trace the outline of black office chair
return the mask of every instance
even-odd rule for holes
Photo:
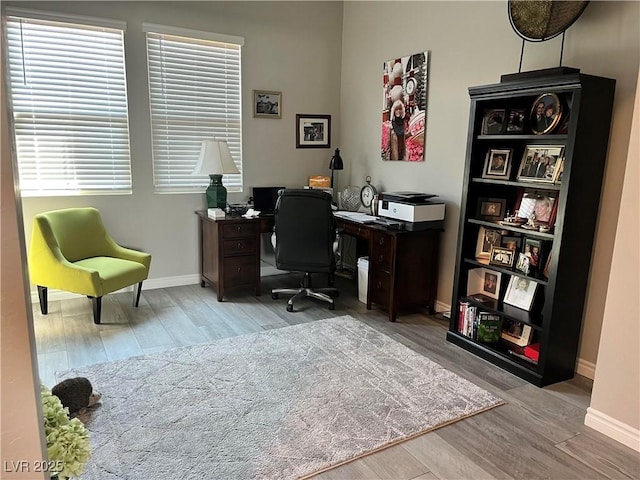
[[[274,243],[276,268],[282,270],[304,272],[304,277],[300,288],[280,288],[272,290],[272,299],[278,299],[280,294],[294,295],[287,302],[287,311],[292,312],[294,301],[300,298],[309,297],[328,302],[330,311],[336,308],[332,296],[338,296],[338,289],[332,286],[335,268],[335,252],[337,248],[337,234],[336,225],[331,206],[331,195],[320,190],[302,189],[284,189],[279,191],[275,211]],[[327,275],[329,287],[315,289],[311,287],[311,274],[320,273]]]

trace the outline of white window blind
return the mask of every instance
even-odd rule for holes
[[[202,140],[226,140],[237,168],[242,173],[241,71],[241,54],[242,38],[156,25],[144,24],[143,28],[147,34],[147,51],[152,132],[154,184],[157,192],[201,192],[209,182],[208,176],[191,174],[197,164]],[[222,181],[229,191],[242,191],[242,174],[225,174]]]
[[[17,10],[8,14],[6,23],[10,85],[21,194],[25,196],[73,195],[103,193],[131,193],[131,179],[127,95],[123,44],[124,23],[95,19],[49,16],[40,13],[22,14]]]

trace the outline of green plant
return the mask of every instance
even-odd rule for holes
[[[77,418],[69,419],[68,409],[64,407],[58,397],[54,396],[45,386],[41,386],[41,393],[47,448],[49,460],[52,465],[59,466],[59,470],[51,473],[57,475],[58,480],[65,480],[69,478],[76,477],[82,472],[90,454],[88,433],[81,421]]]

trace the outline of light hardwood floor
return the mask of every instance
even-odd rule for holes
[[[341,292],[334,311],[317,302],[306,299],[296,305],[296,313],[285,312],[285,299],[271,300],[270,288],[296,285],[298,277],[287,275],[263,277],[263,296],[255,297],[248,291],[232,291],[224,302],[217,302],[214,290],[196,285],[143,291],[139,309],[131,307],[133,293],[112,294],[103,299],[102,325],[93,325],[90,301],[84,297],[50,302],[48,316],[41,315],[37,304],[33,305],[39,368],[42,383],[50,387],[55,384],[55,373],[69,368],[141,355],[233,336],[348,314],[364,322],[504,399],[507,404],[317,475],[314,480],[359,479],[420,480],[449,479],[640,479],[640,454],[585,426],[584,417],[590,401],[591,381],[582,377],[539,389],[445,341],[447,322],[440,318],[417,314],[400,316],[396,323],[388,322],[386,313],[378,309],[367,310],[358,300],[354,282],[338,277],[336,283]]]

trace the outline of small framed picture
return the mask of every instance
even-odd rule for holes
[[[506,133],[523,133],[524,129],[525,109],[509,109],[507,112],[507,116]]]
[[[505,113],[506,113],[504,109],[487,109],[484,113],[482,127],[482,135],[494,135],[503,133],[505,124]]]
[[[490,259],[491,248],[494,246],[500,246],[501,239],[501,235],[498,230],[490,229],[481,226],[479,230],[476,248],[476,259]]]
[[[505,248],[515,251],[519,250],[521,246],[521,237],[515,236],[502,236],[502,240],[501,245]]]
[[[540,261],[542,254],[542,242],[537,239],[526,237],[524,243],[523,254],[529,258],[529,270],[538,270],[541,266]]]
[[[501,338],[509,342],[519,346],[526,346],[530,344],[532,339],[533,330],[531,326],[508,318],[504,318],[502,326]]]
[[[273,91],[253,90],[253,117],[262,118],[272,118],[279,119],[281,118],[282,98],[282,93],[280,92]]]
[[[556,198],[551,196],[549,192],[528,191],[524,191],[521,198],[516,203],[517,217],[529,220],[529,224],[524,225],[524,228],[535,229],[539,229],[540,225],[551,227],[554,225],[557,211],[557,205]]]
[[[467,284],[467,292],[469,296],[473,296],[480,297],[484,295],[492,299],[499,299],[502,273],[496,271],[491,269],[483,268],[476,268],[468,271]]]
[[[511,171],[511,159],[512,149],[490,149],[487,154],[482,177],[485,178],[508,179]]]
[[[539,135],[551,133],[560,123],[562,116],[562,106],[559,97],[553,93],[544,93],[536,98],[531,108],[530,121],[531,130],[535,134]]]
[[[490,255],[489,264],[506,268],[510,268],[513,266],[516,252],[506,248],[493,246],[491,250]]]
[[[556,179],[556,168],[560,166],[564,150],[564,146],[546,145],[528,145],[525,149],[516,180],[530,182],[553,183]]]
[[[521,272],[525,275],[529,273],[530,265],[530,257],[521,252],[522,253],[518,253],[518,259],[516,263],[515,269]]]
[[[491,198],[480,198],[478,201],[478,205],[477,214],[478,218],[485,220],[496,221],[503,219],[505,215],[506,201],[505,199]]]
[[[329,148],[331,136],[331,115],[326,115],[296,114],[296,148]]]
[[[537,286],[537,283],[530,279],[514,275],[510,278],[503,302],[524,310],[530,310],[535,294]]]

